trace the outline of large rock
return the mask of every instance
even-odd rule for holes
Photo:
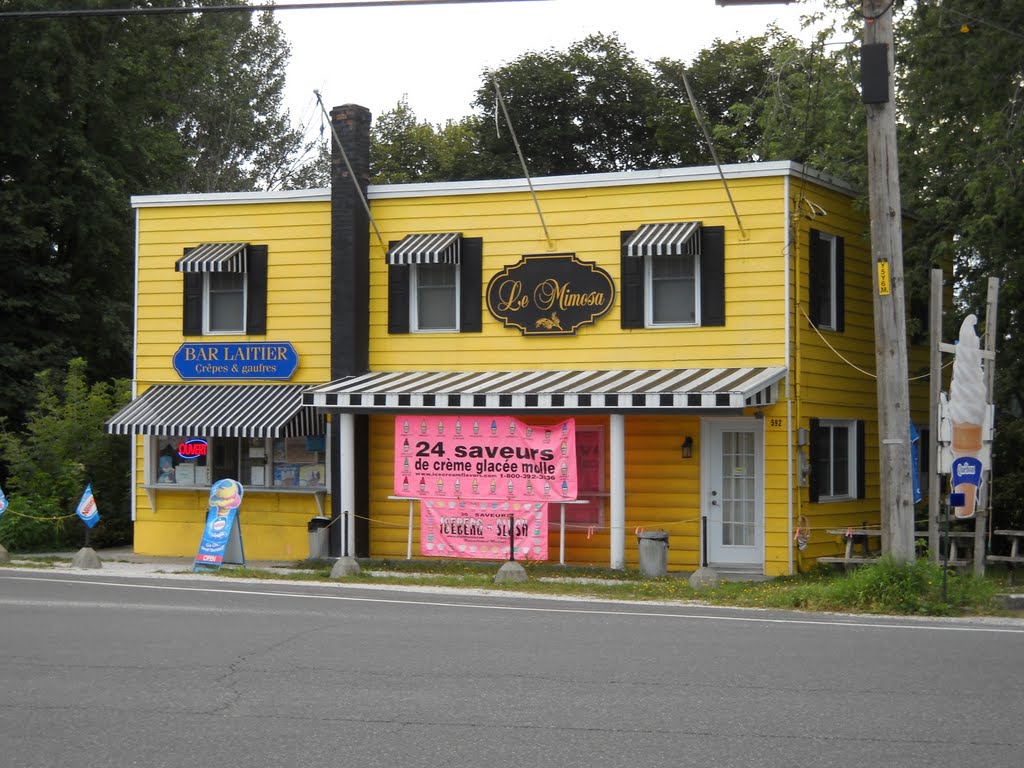
[[[718,586],[720,580],[718,574],[713,568],[706,566],[702,566],[689,577],[689,585],[694,589],[699,589]]]
[[[516,562],[511,560],[505,562],[499,569],[494,579],[494,583],[520,583],[528,581],[528,576],[523,566]]]
[[[103,567],[100,559],[96,552],[91,548],[87,547],[83,547],[74,556],[71,564],[73,568],[88,569],[99,569]]]
[[[338,559],[332,568],[330,576],[332,579],[345,577],[360,574],[361,568],[355,558],[346,556]]]
[[[11,560],[9,552],[0,544],[0,565],[4,565],[9,564]]]

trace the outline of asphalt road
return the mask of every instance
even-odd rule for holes
[[[1024,756],[1024,622],[871,618],[658,605],[556,600],[323,584],[235,582],[208,577],[144,578],[0,569],[0,765],[20,768],[161,766],[324,766],[465,768],[623,766],[975,766],[1019,768]]]

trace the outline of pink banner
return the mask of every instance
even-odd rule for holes
[[[575,420],[571,418],[556,424],[539,426],[527,424],[511,416],[480,417],[476,416],[432,415],[428,416],[398,416],[395,420],[395,449],[394,494],[401,497],[491,500],[548,501],[574,500],[577,496],[577,481]]]
[[[509,524],[514,518],[514,559],[519,560],[548,560],[548,505],[542,502],[522,503],[515,501],[492,502],[436,499],[422,499],[421,504],[421,555],[473,559],[509,559],[510,536]]]

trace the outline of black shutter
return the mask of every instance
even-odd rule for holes
[[[644,259],[640,257],[631,257],[627,255],[625,244],[634,231],[626,231],[621,233],[620,244],[620,327],[624,329],[644,328]]]
[[[835,330],[841,332],[845,330],[845,256],[844,239],[838,236],[835,241],[836,245],[834,282],[835,288],[835,300],[836,304],[835,311]]]
[[[856,425],[856,470],[857,498],[862,499],[866,498],[865,460],[865,422],[862,420],[857,420]]]
[[[393,334],[404,334],[409,333],[410,325],[410,269],[408,265],[388,265],[388,333]],[[388,248],[389,252],[398,245],[399,241],[391,241]]]
[[[246,334],[251,335],[267,335],[267,297],[268,247],[264,245],[251,245],[247,247],[246,308]]]
[[[184,272],[183,277],[183,336],[201,336],[203,331],[203,293],[204,277],[203,273]]]
[[[827,449],[819,423],[819,419],[810,419],[809,438],[809,477],[808,481],[809,501],[813,503],[818,502],[820,493],[820,473],[827,470],[827,462],[822,462],[820,454],[826,453]]]
[[[482,332],[482,238],[463,238],[461,244],[460,267],[460,332]]]
[[[700,233],[701,241],[700,276],[701,326],[725,326],[724,236],[725,228],[717,225],[717,227],[701,227]]]
[[[830,296],[829,251],[829,244],[827,240],[821,237],[821,233],[814,229],[810,229],[809,258],[809,314],[812,324],[816,326],[829,325],[829,315],[827,311],[829,304]]]

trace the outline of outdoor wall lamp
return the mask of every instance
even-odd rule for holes
[[[681,454],[682,458],[687,459],[692,458],[694,441],[692,436],[687,435],[685,438],[681,446]]]

